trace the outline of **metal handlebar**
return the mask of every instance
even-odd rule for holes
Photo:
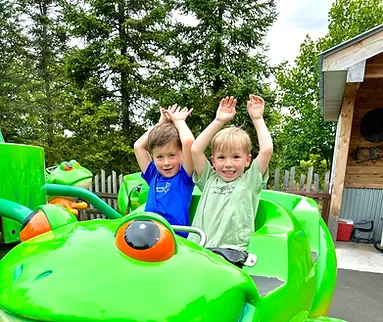
[[[200,238],[199,245],[200,246],[204,247],[206,243],[207,237],[206,238],[206,233],[200,229],[195,227],[185,226],[175,225],[171,225],[172,229],[176,231],[186,232],[198,234]]]

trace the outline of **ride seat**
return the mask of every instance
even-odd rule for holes
[[[259,205],[257,215],[255,221],[255,232],[252,236],[247,249],[249,253],[257,254],[257,264],[253,267],[243,267],[243,269],[252,279],[256,285],[261,296],[266,296],[286,284],[288,276],[289,260],[289,241],[291,234],[294,230],[294,224],[292,219],[286,210],[272,201],[261,199]]]
[[[254,275],[250,275],[257,287],[258,291],[261,296],[266,296],[278,288],[284,285],[286,281],[283,281],[277,278],[273,277],[258,276]]]
[[[297,219],[308,240],[310,246],[313,264],[318,260],[319,240],[320,211],[319,211],[317,203],[311,199],[299,195],[295,195],[276,191],[263,190],[260,198],[268,200],[275,201]]]

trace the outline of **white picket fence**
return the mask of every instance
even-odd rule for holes
[[[321,204],[323,218],[327,222],[330,200],[329,187],[330,171],[327,172],[324,179],[324,181],[320,186],[319,179],[319,175],[315,173],[312,167],[309,168],[307,174],[296,175],[294,166],[289,170],[284,170],[276,169],[274,176],[274,185],[268,187],[274,190],[279,190],[311,197]],[[117,202],[118,192],[123,180],[123,174],[117,175],[116,171],[111,171],[111,175],[107,176],[105,170],[102,169],[99,171],[100,175],[95,175],[89,190],[93,192],[106,202],[106,203],[117,211],[119,211]],[[106,218],[105,216],[99,213],[97,209],[90,205],[87,209],[80,211],[79,220],[84,220],[102,218]],[[281,176],[284,171],[284,177]],[[266,185],[264,188],[267,189]]]

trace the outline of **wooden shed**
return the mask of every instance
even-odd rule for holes
[[[355,222],[365,219],[372,219],[374,223],[374,237],[380,240],[383,224],[383,80],[383,25],[380,25],[348,41],[319,54],[319,62],[321,101],[322,113],[326,121],[337,121],[337,128],[330,187],[331,197],[330,211],[328,225],[334,241],[336,239],[339,218],[350,218]]]

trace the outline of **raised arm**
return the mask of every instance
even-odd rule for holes
[[[150,154],[148,150],[148,137],[150,130],[151,132],[152,127],[151,126],[134,144],[134,151],[139,167],[144,174],[146,170],[152,160]],[[161,108],[160,109],[160,115],[161,115],[158,123],[160,123],[169,122],[170,120],[167,116],[163,111],[165,109]]]
[[[173,123],[177,129],[179,134],[182,147],[182,163],[185,170],[189,175],[192,175],[194,168],[193,162],[191,154],[191,147],[195,139],[194,136],[187,125],[185,121],[187,117],[191,114],[193,109],[188,110],[186,107],[182,109],[176,104],[171,107],[173,108],[167,110],[163,110],[163,111]]]
[[[224,125],[226,123],[233,119],[236,112],[235,108],[237,100],[232,97],[224,97],[221,101],[217,110],[216,117],[196,139],[192,146],[191,151],[195,170],[199,176],[201,176],[207,161],[205,154],[205,151],[214,136]]]
[[[258,138],[259,146],[259,152],[256,158],[257,165],[260,172],[264,175],[268,167],[273,150],[273,144],[271,136],[268,130],[263,118],[264,108],[264,100],[259,96],[251,94],[247,105],[248,113],[252,120],[256,130]]]

